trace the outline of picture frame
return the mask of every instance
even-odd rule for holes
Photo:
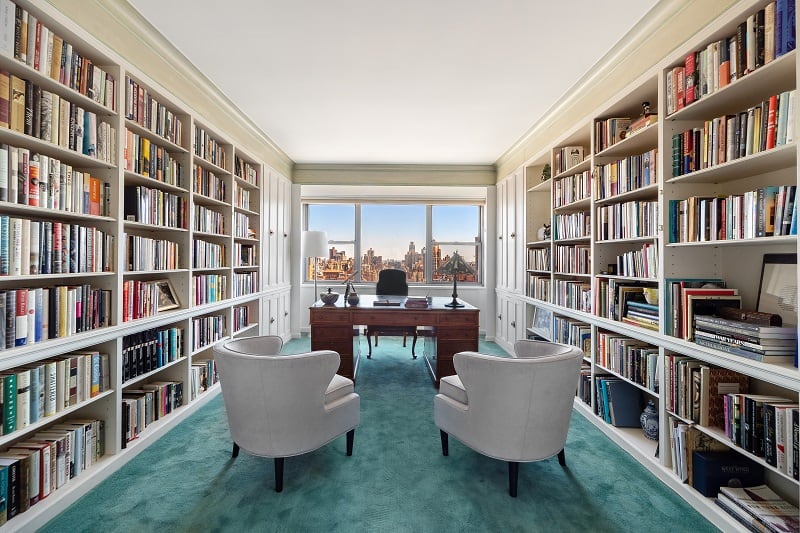
[[[798,307],[798,290],[797,253],[783,253],[781,254],[764,254],[762,265],[757,304],[757,311],[766,313],[779,315],[782,319],[784,326],[797,325]]]
[[[175,290],[169,279],[163,279],[153,282],[156,284],[158,291],[157,311],[160,312],[173,309],[180,307],[180,303]]]
[[[551,311],[540,307],[534,307],[530,330],[534,334],[547,340],[548,341],[552,341],[553,333],[553,315]]]

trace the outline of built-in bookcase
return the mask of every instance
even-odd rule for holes
[[[0,306],[3,318],[0,346],[0,379],[4,389],[0,451],[23,441],[38,440],[76,419],[100,421],[81,430],[84,439],[92,438],[97,454],[65,479],[45,498],[7,519],[10,529],[36,529],[219,391],[211,347],[221,339],[271,333],[286,337],[289,328],[288,261],[290,186],[285,178],[268,183],[269,167],[160,85],[147,78],[44,2],[0,2]],[[274,242],[262,247],[266,227],[279,231]],[[8,414],[12,405],[28,411],[25,419]],[[270,284],[264,274],[268,257],[276,277]],[[31,387],[26,397],[11,384],[16,380]],[[40,407],[33,399],[52,394],[54,401]],[[23,25],[31,43],[20,44]],[[274,315],[266,316],[270,300],[275,300]]]
[[[741,443],[722,413],[722,396],[716,397],[716,407],[704,408],[707,396],[697,405],[691,399],[720,381],[741,383],[739,394],[766,395],[798,404],[800,373],[792,362],[764,362],[695,343],[674,326],[682,320],[672,303],[682,279],[687,287],[696,280],[715,281],[737,291],[733,299],[748,309],[756,309],[763,261],[766,254],[797,254],[798,244],[790,200],[798,187],[796,90],[798,57],[796,50],[749,56],[733,80],[730,64],[717,69],[707,59],[730,58],[730,41],[770,5],[767,1],[740,2],[603,105],[540,151],[549,153],[553,172],[549,184],[533,178],[543,163],[538,155],[522,165],[527,170],[525,199],[526,285],[517,297],[526,303],[526,331],[512,338],[510,329],[498,331],[499,342],[509,350],[515,338],[537,335],[574,345],[579,338],[590,344],[579,385],[575,408],[723,530],[737,530],[738,523],[692,486],[685,470],[687,462],[672,453],[677,436],[718,449],[727,448],[765,469],[765,483],[796,506],[799,482],[776,460],[752,444]],[[617,427],[606,415],[603,393],[621,384],[640,412],[649,400],[658,414],[658,438],[649,440],[639,427]],[[552,241],[542,242],[537,232],[544,222],[552,223]],[[761,210],[771,193],[778,208],[766,217]],[[751,398],[726,398],[737,411]],[[513,308],[515,298],[504,288],[505,309]],[[544,191],[549,194],[550,204],[540,201]],[[780,413],[780,404],[768,407]]]

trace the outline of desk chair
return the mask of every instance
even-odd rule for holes
[[[378,281],[376,287],[376,295],[381,296],[408,296],[408,285],[406,279],[406,273],[398,269],[385,269],[380,271]],[[416,360],[415,347],[417,339],[417,330],[416,326],[373,325],[367,327],[366,332],[368,347],[368,358],[371,358],[372,352],[372,346],[371,337],[374,336],[375,346],[378,347],[378,339],[379,335],[398,336],[402,335],[403,339],[403,346],[405,348],[408,334],[413,336],[412,347],[412,357]]]

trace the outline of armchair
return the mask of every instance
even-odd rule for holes
[[[274,458],[276,492],[282,492],[284,459],[316,450],[346,432],[346,454],[352,455],[355,427],[360,423],[360,396],[355,393],[353,381],[336,374],[340,359],[338,352],[326,350],[290,355],[275,355],[262,348],[275,345],[271,338],[255,337],[243,339],[221,341],[214,346],[213,351],[219,376],[233,446],[232,457],[237,458],[240,448],[253,455]]]
[[[517,497],[519,463],[543,460],[557,454],[560,466],[565,466],[564,450],[579,374],[582,351],[573,346],[537,341],[519,341],[525,343],[519,347],[534,351],[536,355],[517,357],[500,357],[472,352],[461,352],[454,355],[453,360],[457,375],[443,377],[440,382],[440,392],[434,397],[434,420],[439,428],[443,455],[449,456],[448,435],[453,436],[467,446],[484,455],[509,462],[509,492],[512,497]]]
[[[379,278],[376,287],[376,295],[383,296],[408,296],[408,285],[406,279],[406,273],[398,269],[384,269],[379,272]],[[367,357],[371,359],[372,351],[372,343],[371,338],[374,337],[374,342],[377,348],[379,335],[392,336],[403,336],[403,348],[406,344],[407,338],[410,334],[413,338],[412,345],[412,357],[416,360],[415,347],[417,339],[417,330],[416,326],[410,326],[375,325],[367,327],[366,332],[368,347],[368,353]]]

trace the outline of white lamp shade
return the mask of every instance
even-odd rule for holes
[[[327,257],[329,252],[327,232],[323,231],[304,231],[302,235],[302,243],[303,257]]]

